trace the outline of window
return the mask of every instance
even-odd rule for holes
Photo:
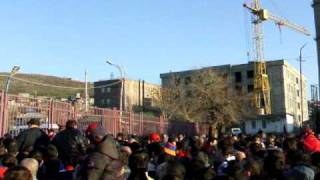
[[[255,129],[256,127],[256,121],[252,121],[251,123],[252,129]]]
[[[267,126],[266,120],[263,120],[262,122],[262,126],[264,129],[268,127]]]
[[[102,106],[103,105],[105,104],[105,100],[103,99],[102,98],[100,102]]]
[[[299,84],[299,78],[297,76],[296,80],[296,84]]]
[[[111,99],[109,98],[106,99],[106,104],[109,105],[111,105]]]
[[[250,84],[247,86],[248,93],[250,93],[254,91],[254,85]]]
[[[105,88],[101,88],[101,93],[105,93]]]
[[[248,72],[247,70],[247,79],[252,79],[254,76],[254,71],[253,70],[249,70]]]
[[[111,92],[111,88],[109,87],[106,88],[107,93],[110,93]]]
[[[301,107],[301,104],[299,103],[297,103],[298,109],[302,108]]]
[[[300,94],[300,91],[298,89],[297,91],[297,95],[299,98]]]
[[[241,72],[235,72],[235,82],[242,82],[242,76]]]

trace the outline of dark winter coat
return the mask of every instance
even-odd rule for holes
[[[55,137],[52,142],[57,148],[59,153],[59,158],[63,163],[68,164],[75,165],[80,162],[80,161],[85,155],[86,151],[86,147],[87,141],[83,134],[78,130],[76,129],[67,129],[58,133]]]
[[[307,165],[301,164],[299,165],[297,165],[292,168],[287,172],[285,174],[286,179],[289,180],[313,180],[315,176],[315,173],[313,169]]]
[[[16,140],[17,140],[17,144],[19,148],[19,151],[22,152],[29,151],[29,152],[37,148],[45,147],[49,144],[50,140],[46,133],[44,132],[39,128],[38,128],[34,127],[36,128],[31,128],[24,131],[19,134]]]
[[[124,171],[124,167],[123,164],[120,159],[120,153],[116,146],[116,143],[111,136],[106,136],[102,142],[96,146],[96,147],[95,151],[88,155],[87,159],[85,160],[80,169],[78,173],[77,179],[86,180],[120,180],[124,179],[123,175]]]

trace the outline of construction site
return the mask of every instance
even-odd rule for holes
[[[253,58],[246,64],[225,65],[208,67],[198,69],[166,73],[160,75],[163,87],[170,87],[171,80],[178,77],[183,82],[192,79],[192,75],[197,72],[209,69],[223,71],[228,77],[228,81],[229,85],[232,89],[240,91],[245,94],[251,94],[253,97],[252,101],[256,109],[256,117],[249,119],[244,119],[243,123],[240,125],[246,133],[253,134],[259,131],[270,132],[297,132],[305,125],[309,119],[308,100],[308,83],[306,78],[301,71],[301,63],[302,59],[301,51],[305,46],[301,47],[300,52],[300,71],[290,64],[285,59],[281,60],[265,61],[263,23],[270,21],[274,23],[280,28],[287,28],[297,32],[297,35],[302,35],[310,38],[311,34],[306,28],[281,17],[275,15],[263,8],[259,0],[253,0],[252,3],[243,5],[251,14],[253,33],[253,39],[254,53]],[[319,15],[320,12],[319,7],[320,1],[315,0],[314,4],[318,35],[320,30]],[[319,51],[319,34],[317,37]]]

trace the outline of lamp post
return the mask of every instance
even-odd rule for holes
[[[306,47],[307,43],[305,43],[302,47],[301,45],[299,57],[300,71],[300,102],[301,114],[301,118],[300,127],[302,126],[304,118],[304,113],[303,98],[304,93],[303,92],[303,86],[302,71],[302,60],[303,62],[302,55],[302,50]]]
[[[113,63],[109,60],[107,60],[106,63],[117,68],[119,70],[120,76],[121,85],[120,94],[120,101],[119,108],[121,112],[123,109],[123,84],[124,84],[123,82],[124,76],[122,67],[118,65]]]
[[[16,74],[18,74],[16,73],[20,70],[20,66],[14,66],[11,71],[9,77],[7,78],[5,92],[6,96],[9,90],[10,85],[12,77]]]
[[[8,93],[12,77],[20,70],[20,66],[14,66],[11,71],[7,79],[5,86],[6,87],[4,93],[4,102],[6,103],[5,106],[7,106],[8,98]],[[8,122],[6,117],[7,115],[6,111],[3,111],[2,118],[1,127],[2,125],[1,131],[1,135],[4,135],[6,131],[7,133],[8,127]]]

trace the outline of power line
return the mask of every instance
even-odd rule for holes
[[[31,81],[19,78],[13,77],[12,78],[12,79],[26,83],[40,86],[56,88],[66,89],[81,90],[85,90],[85,88],[80,88],[64,86],[55,85],[43,83]],[[108,87],[121,83],[120,79],[119,81],[114,82],[106,85],[99,86],[88,88],[89,89],[98,89]],[[8,77],[8,75],[0,75],[2,77]]]

